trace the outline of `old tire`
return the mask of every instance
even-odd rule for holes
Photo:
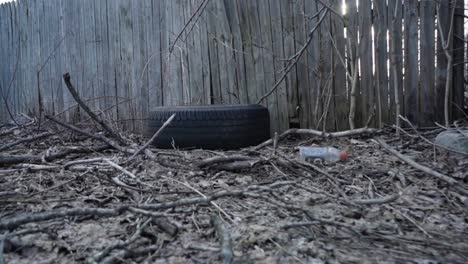
[[[159,107],[149,113],[149,117],[146,120],[146,128],[145,135],[151,137],[172,114],[176,113],[175,118],[168,127],[166,127],[153,143],[157,148],[172,148],[172,141],[179,148],[227,149],[237,149],[258,144],[268,139],[270,123],[268,109],[259,105],[212,105],[208,106],[188,106],[166,107]]]

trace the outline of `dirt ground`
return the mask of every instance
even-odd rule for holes
[[[47,132],[33,125],[14,129],[5,125],[1,130],[0,145],[5,148],[0,154],[0,262],[11,263],[222,263],[340,263],[468,263],[468,198],[457,187],[465,188],[468,184],[468,157],[437,149],[409,130],[398,139],[393,129],[385,129],[378,134],[336,138],[291,135],[280,141],[275,152],[272,145],[257,150],[247,149],[236,151],[178,150],[162,150],[150,149],[154,156],[140,155],[130,161],[128,155],[83,136],[64,131],[29,142],[8,147],[13,142]],[[333,146],[349,151],[349,160],[337,164],[305,163],[297,160],[298,146],[312,145]],[[378,136],[400,153],[455,180],[457,184],[452,185],[405,163],[381,147],[376,141]],[[421,130],[421,135],[431,140],[443,129]],[[142,145],[146,140],[135,135],[125,135],[134,143]],[[14,157],[30,157],[19,162]]]

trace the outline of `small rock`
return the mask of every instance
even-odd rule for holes
[[[468,135],[468,130],[463,130],[461,134],[459,131],[450,130],[452,131],[446,131],[442,132],[436,137],[435,142],[438,145],[444,146],[448,148],[456,151],[468,153],[468,137],[465,135]]]

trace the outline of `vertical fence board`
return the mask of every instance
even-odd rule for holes
[[[360,49],[360,59],[361,75],[360,90],[362,101],[360,102],[362,111],[360,119],[357,120],[356,124],[358,127],[364,125],[367,121],[368,117],[375,113],[375,96],[373,82],[373,71],[372,67],[373,63],[372,54],[372,47],[371,10],[371,0],[364,0],[359,2],[358,10],[359,14],[359,19]],[[373,123],[370,125],[374,125],[374,121]]]
[[[162,69],[162,58],[166,55],[161,48],[161,36],[162,32],[161,25],[161,15],[164,11],[161,10],[161,1],[155,0],[146,0],[149,6],[144,8],[151,12],[147,15],[151,16],[148,18],[149,22],[147,34],[147,39],[148,57],[145,63],[146,69],[146,73],[148,76],[148,89],[146,93],[147,97],[148,111],[151,111],[153,107],[163,106]]]
[[[307,71],[307,64],[308,66],[307,56],[302,56],[298,61],[296,65],[297,84],[297,92],[298,108],[297,108],[300,127],[309,127],[311,122],[310,115],[310,103],[309,83]],[[294,16],[294,30],[295,50],[295,54],[306,44],[309,29],[306,26],[305,22],[307,18],[305,11],[304,1],[296,1],[292,4],[292,8]]]
[[[199,40],[201,48],[201,52],[203,75],[203,95],[202,104],[210,104],[212,99],[211,86],[211,75],[210,62],[209,47],[208,42],[209,44],[208,33],[208,20],[207,18],[209,14],[205,11],[201,15],[198,25],[199,31],[199,36],[197,37]],[[239,38],[241,37],[239,33]],[[206,11],[206,6],[205,9]]]
[[[125,119],[132,119],[136,117],[134,108],[136,103],[134,98],[131,93],[132,88],[132,84],[133,50],[133,24],[132,7],[133,1],[125,0],[119,0],[119,15],[120,49],[120,56],[118,82],[119,83],[118,90],[118,95],[126,99],[130,99],[130,104],[123,104],[119,105],[120,110],[122,110],[121,115],[119,115],[119,119],[125,120],[122,124],[124,128],[129,128],[130,123]],[[128,116],[124,116],[126,112]]]
[[[463,39],[465,27],[464,20],[464,16],[465,0],[456,0],[455,13],[453,29],[453,83],[452,87],[453,93],[452,99],[449,107],[452,109],[452,118],[456,119],[465,117],[466,113],[463,112],[465,102],[464,97],[465,86],[464,77],[464,70],[465,66],[464,59],[464,39]]]
[[[159,12],[160,18],[159,22],[160,30],[160,38],[161,38],[160,42],[161,58],[161,85],[162,105],[168,105],[167,99],[170,92],[168,79],[169,68],[168,64],[170,59],[169,46],[169,30],[170,26],[166,18],[168,14],[167,10],[169,3],[165,0],[161,0],[159,3]]]
[[[285,1],[280,1],[281,5],[282,28],[285,57],[282,59],[287,59],[295,54],[294,31],[294,18],[292,10],[291,11],[293,2],[290,0],[283,0]],[[296,79],[296,66],[293,66],[291,70],[285,79],[287,93],[288,105],[289,122],[299,125],[299,119],[298,114],[296,111],[297,106],[299,105],[297,93]]]
[[[239,15],[240,33],[242,40],[242,50],[244,53],[245,77],[246,81],[247,97],[249,103],[254,103],[257,98],[257,89],[255,83],[255,73],[253,65],[252,48],[252,35],[249,24],[250,16],[248,12],[249,8],[248,5],[248,1],[237,0],[237,7]],[[214,91],[215,86],[213,86]]]
[[[231,46],[232,40],[232,35],[229,26],[225,8],[223,1],[214,1],[215,4],[213,17],[216,25],[216,33],[214,36],[218,54],[218,64],[220,68],[219,72],[221,101],[228,104],[237,102],[236,97],[238,93],[236,90],[234,79],[235,79],[235,68]]]
[[[392,123],[396,121],[396,94],[398,94],[398,98],[401,114],[405,113],[404,112],[403,89],[403,78],[402,67],[403,63],[402,42],[402,22],[403,6],[401,0],[397,0],[393,1],[389,1],[388,12],[388,16],[390,52],[390,68],[391,66],[390,75],[390,113],[389,117]]]
[[[256,100],[265,94],[267,90],[265,80],[265,71],[263,59],[263,46],[260,25],[258,10],[258,5],[259,5],[257,1],[249,1],[249,9],[248,11],[250,15],[250,26],[252,42],[252,52],[254,68],[255,78],[255,84],[257,95]],[[263,101],[263,105],[268,106],[269,98]]]
[[[419,91],[419,86],[418,79],[419,75],[418,68],[418,9],[417,11],[418,1],[404,1],[405,11],[404,15],[405,27],[405,45],[404,49],[405,53],[404,90],[405,88],[405,107],[406,111],[405,113],[409,120],[417,124],[420,114],[420,107],[418,99]]]
[[[382,127],[384,123],[388,122],[389,100],[388,78],[387,59],[388,59],[387,54],[387,6],[385,1],[374,1],[374,12],[375,20],[374,18],[375,38],[375,83],[376,81],[375,90],[377,95],[376,98],[376,110],[377,126]]]
[[[146,48],[145,29],[146,31],[145,16],[144,1],[134,1],[132,4],[132,18],[133,24],[132,37],[133,45],[132,56],[133,66],[132,68],[131,95],[133,99],[135,115],[138,121],[133,124],[137,127],[141,127],[140,119],[144,116],[146,116],[147,101],[143,96],[143,92],[147,85],[147,74],[143,73],[144,63],[147,57]]]
[[[88,99],[87,105],[93,109],[99,104],[99,100],[96,96],[96,90],[98,89],[97,82],[96,39],[96,27],[94,13],[94,0],[83,0],[82,4],[83,8],[82,17],[82,46],[83,66],[83,94],[82,92],[83,99]]]
[[[216,18],[214,14],[216,7],[214,1],[210,1],[206,8],[208,13],[207,18],[208,42],[210,63],[211,81],[211,103],[218,104],[222,103],[221,87],[220,78],[220,67],[218,55],[218,45],[216,37]]]
[[[197,105],[203,104],[204,99],[203,88],[203,66],[202,61],[201,48],[199,38],[200,34],[199,33],[200,27],[198,26],[199,22],[192,21],[189,27],[188,31],[192,30],[193,34],[187,33],[184,37],[186,44],[187,52],[191,56],[187,56],[188,62],[190,90],[190,104]],[[188,13],[187,21],[191,15],[195,13],[198,7],[204,1],[191,0],[189,3],[190,8],[187,8]]]
[[[346,31],[346,37],[349,44],[346,51],[347,53],[347,65],[349,70],[352,67],[356,66],[350,64],[357,61],[357,65],[359,65],[359,61],[360,53],[358,42],[358,32],[359,26],[358,11],[356,1],[352,0],[344,0],[347,8],[346,13],[346,17],[348,20],[348,27]],[[362,112],[362,108],[359,104],[362,102],[362,98],[360,90],[360,73],[357,68],[357,79],[355,95],[356,105],[354,110],[355,112],[355,125],[359,126],[361,122]],[[352,99],[351,98],[352,81],[348,79],[347,83],[348,87],[348,98]]]
[[[243,51],[242,39],[239,14],[237,6],[238,1],[228,0],[224,0],[226,11],[227,16],[231,30],[232,40],[232,50],[235,67],[235,84],[237,88],[237,102],[240,103],[245,104],[249,102],[248,97],[248,93],[247,86],[245,69],[244,58],[245,53]]]
[[[96,63],[95,92],[95,97],[99,98],[96,103],[97,108],[102,111],[106,111],[108,99],[104,92],[108,84],[108,80],[106,78],[104,66],[104,58],[102,55],[107,48],[105,49],[107,42],[107,33],[104,27],[106,25],[105,20],[106,16],[102,13],[103,3],[105,8],[105,0],[94,1],[94,9],[93,9],[95,21],[95,30],[94,34],[95,42],[95,59]]]
[[[434,102],[430,99],[434,98],[435,68],[435,6],[433,2],[429,1],[424,1],[420,3],[421,30],[420,51],[421,64],[420,62],[420,69],[421,91],[419,99],[421,106],[421,125],[428,126],[433,125],[434,118],[433,113]]]
[[[285,66],[283,59],[285,57],[282,34],[282,28],[281,13],[279,1],[275,0],[270,0],[269,3],[271,24],[272,44],[274,79],[275,84],[282,76],[282,71]],[[289,128],[287,97],[286,84],[283,80],[280,85],[273,95],[275,97],[275,101],[277,105],[278,117],[278,132],[284,131]]]
[[[320,70],[320,61],[321,57],[320,46],[320,29],[318,28],[314,33],[310,46],[307,50],[308,70],[310,88],[310,97],[311,99],[309,112],[312,117],[312,122],[311,127],[318,129],[319,121],[321,114],[323,110],[321,102],[322,93],[321,92],[321,80],[319,72]],[[306,19],[306,27],[309,31],[316,26],[320,19],[318,15],[319,10],[318,5],[316,2],[305,1],[305,14],[310,18],[316,16],[314,19]],[[319,14],[323,16],[323,13]]]
[[[335,40],[336,48],[338,50],[334,50],[333,63],[334,72],[333,85],[334,90],[333,93],[333,111],[336,113],[335,118],[335,124],[336,130],[345,130],[349,129],[348,117],[349,107],[347,98],[346,75],[346,65],[344,65],[336,53],[337,51],[343,59],[345,57],[345,47],[344,24],[336,15],[332,14],[331,16],[332,24],[332,36]],[[342,0],[333,0],[331,3],[335,10],[342,11]]]
[[[5,12],[6,10],[5,4],[1,3],[0,6],[0,36],[2,36],[2,41],[0,41],[0,58],[3,58],[3,60],[10,60],[7,57],[7,53],[8,49],[6,40],[8,37],[6,30],[6,22],[9,17]],[[7,107],[3,98],[6,98],[6,92],[8,84],[7,85],[6,76],[7,76],[6,71],[7,65],[0,67],[0,97],[1,95],[0,102],[0,120],[8,120],[6,107]]]
[[[180,52],[180,68],[182,80],[183,104],[188,106],[191,102],[191,84],[189,78],[189,73],[190,71],[188,63],[188,47],[186,39],[187,31],[184,30],[178,41],[176,45],[179,47],[178,52]],[[184,26],[188,21],[191,15],[191,13],[188,7],[188,1],[176,1],[178,9],[176,13],[181,14],[181,19],[177,20],[177,24],[178,30],[174,33],[179,34],[183,30]]]

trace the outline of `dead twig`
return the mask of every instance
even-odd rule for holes
[[[169,117],[165,122],[150,139],[139,149],[131,156],[129,157],[128,161],[132,160],[134,158],[140,153],[146,149],[149,145],[153,143],[153,142],[165,128],[166,127],[170,124],[175,117],[176,115],[176,113],[175,113]]]
[[[372,199],[363,199],[353,200],[352,202],[356,204],[363,205],[380,205],[390,203],[396,201],[401,195],[400,193],[392,195],[383,197]]]
[[[211,217],[211,222],[214,227],[215,227],[218,238],[220,240],[221,246],[221,254],[223,258],[223,263],[225,264],[229,264],[233,262],[234,256],[232,248],[232,243],[231,236],[228,229],[225,227],[221,219],[218,215],[214,214]]]
[[[91,118],[95,121],[114,138],[120,142],[120,143],[125,144],[125,142],[121,136],[117,133],[94,113],[81,99],[71,82],[71,78],[69,73],[64,73],[63,78],[68,89],[72,95],[75,100]]]
[[[54,132],[46,132],[33,136],[21,139],[18,140],[7,144],[5,144],[2,146],[0,146],[0,151],[4,151],[9,149],[17,145],[21,144],[28,143],[41,139],[48,137],[57,133]]]
[[[415,168],[428,174],[442,181],[443,181],[451,186],[456,187],[456,189],[464,193],[464,194],[468,194],[468,190],[467,190],[460,186],[460,183],[454,179],[448,176],[438,172],[430,168],[420,164],[416,162],[410,158],[402,154],[391,147],[381,139],[377,137],[376,141],[385,149],[397,157],[404,162]]]
[[[60,210],[55,210],[47,212],[33,213],[23,213],[16,217],[8,218],[0,220],[0,229],[7,229],[11,230],[25,224],[50,220],[59,218],[77,216],[81,216],[92,215],[100,217],[111,217],[120,215],[127,211],[129,207],[127,206],[120,206],[112,209],[96,208],[79,208]]]
[[[94,135],[84,130],[78,128],[74,126],[63,122],[50,115],[45,115],[45,119],[46,118],[64,127],[79,133],[88,137],[96,139],[104,142],[115,149],[128,154],[132,154],[136,152],[133,148],[121,146],[116,142],[102,135]]]
[[[120,241],[114,244],[107,247],[101,252],[94,257],[94,261],[99,262],[102,260],[114,250],[118,249],[122,249],[128,246],[137,240],[140,236],[142,232],[151,221],[151,218],[148,218],[143,224],[139,225],[134,233],[130,238],[125,241],[121,242]]]
[[[278,141],[285,138],[286,136],[294,134],[303,135],[317,136],[321,136],[327,138],[334,138],[341,137],[354,136],[364,134],[374,134],[380,131],[372,128],[362,127],[364,128],[353,129],[345,131],[335,132],[329,133],[311,129],[289,129],[284,132],[279,136]],[[265,147],[273,143],[274,139],[270,139],[252,148],[256,151]]]
[[[232,155],[234,156],[229,156],[225,157],[219,156],[205,159],[198,164],[198,167],[201,168],[212,166],[221,163],[226,163],[240,161],[250,161],[253,159],[252,158],[248,156],[236,155]]]
[[[102,146],[85,147],[71,148],[65,149],[56,153],[51,154],[45,157],[41,155],[0,155],[0,164],[4,165],[8,165],[20,163],[35,162],[42,162],[44,157],[45,161],[50,161],[58,159],[63,158],[71,154],[84,153],[92,153],[99,152],[110,148],[108,145],[100,145]]]

